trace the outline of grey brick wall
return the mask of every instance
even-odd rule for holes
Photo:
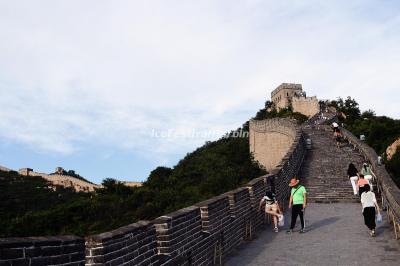
[[[175,261],[173,264],[178,264],[193,263],[193,256],[194,254],[193,247],[203,240],[202,228],[201,225],[202,223],[200,213],[200,208],[195,206],[191,206],[160,217],[154,220],[153,222],[156,228],[157,234],[157,242],[158,252],[169,257]]]
[[[364,156],[364,159],[370,163],[377,178],[377,183],[382,196],[385,207],[387,207],[393,219],[393,222],[396,223],[395,227],[396,237],[400,237],[400,190],[394,182],[385,168],[384,165],[378,165],[378,156],[374,150],[365,143],[361,141],[349,131],[345,129],[342,129],[342,133],[347,141]]]
[[[230,227],[227,232],[226,237],[226,241],[224,244],[224,249],[227,253],[231,252],[233,248],[240,244],[244,239],[248,237],[250,226],[251,221],[250,218],[250,194],[248,189],[244,187],[225,193],[229,196],[229,200],[231,215],[231,223]]]
[[[261,229],[264,225],[264,216],[265,216],[263,211],[258,211],[259,207],[259,203],[262,197],[264,196],[267,189],[266,177],[260,177],[250,181],[246,186],[249,191],[250,197],[250,218],[251,223],[250,234],[249,239],[252,239],[256,232],[256,231]]]
[[[36,237],[0,239],[0,266],[23,265],[34,266],[53,265],[78,266],[84,265],[85,259],[85,246],[83,238],[72,236],[63,236],[59,237]]]
[[[99,265],[158,265],[159,259],[157,253],[156,231],[154,226],[152,223],[145,221],[140,221],[140,222],[119,228],[113,231],[87,237],[86,240],[86,265],[90,266]]]
[[[230,232],[232,221],[229,199],[228,195],[224,194],[202,202],[195,205],[200,207],[202,223],[202,230],[210,236],[208,240],[198,246],[198,249],[202,257],[201,261],[207,265],[213,264],[223,259],[223,257],[227,252],[225,250],[228,244],[227,237]],[[201,250],[205,250],[202,253]]]
[[[7,265],[84,265],[89,266],[108,265],[219,265],[239,245],[246,240],[251,240],[259,230],[264,228],[264,214],[258,211],[259,200],[265,195],[266,190],[271,190],[275,192],[282,207],[286,206],[289,195],[288,182],[299,173],[306,152],[304,137],[300,129],[297,129],[294,142],[286,155],[277,168],[272,170],[270,174],[254,179],[241,187],[205,201],[160,217],[152,221],[141,221],[109,232],[87,237],[85,241],[86,249],[83,239],[74,237],[60,238],[38,238],[34,241],[30,238],[15,240],[10,239],[0,240],[0,266]]]

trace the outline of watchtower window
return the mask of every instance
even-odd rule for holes
[[[287,96],[289,96],[289,93],[287,91]]]

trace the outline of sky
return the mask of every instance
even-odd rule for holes
[[[145,0],[141,1],[67,0],[10,1],[0,0],[0,165],[14,169],[29,167],[36,171],[50,173],[58,166],[74,170],[91,181],[99,183],[107,177],[130,181],[143,181],[156,166],[172,167],[189,152],[209,141],[220,138],[226,131],[237,128],[254,115],[270,97],[270,92],[282,82],[301,83],[308,96],[317,96],[320,100],[351,96],[358,101],[362,110],[372,109],[379,115],[400,118],[400,90],[400,1],[345,0],[326,1],[211,0]]]

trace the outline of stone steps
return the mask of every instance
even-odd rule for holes
[[[331,198],[327,199],[314,199],[311,201],[309,202],[316,203],[324,203],[328,204],[337,203],[358,203],[361,201],[357,198],[358,199],[342,199],[344,198],[338,199],[334,199]]]
[[[307,155],[301,174],[302,182],[306,186],[308,197],[308,201],[318,203],[328,203],[359,202],[358,197],[353,195],[351,184],[347,176],[347,170],[349,162],[353,162],[359,169],[363,162],[362,156],[355,151],[350,145],[343,143],[340,149],[337,147],[335,142],[332,137],[333,132],[323,130],[319,130],[315,128],[303,128],[304,131],[312,141],[312,148]]]

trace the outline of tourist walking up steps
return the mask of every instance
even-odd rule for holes
[[[339,125],[335,122],[333,122],[331,126],[332,129],[335,134],[336,131],[339,127]]]
[[[357,195],[358,193],[357,187],[358,175],[358,171],[356,167],[355,167],[353,163],[350,163],[348,167],[347,173],[351,183],[353,190],[354,195]]]
[[[370,187],[367,183],[364,187],[365,191],[361,195],[361,202],[363,209],[362,214],[363,212],[365,226],[366,225],[370,230],[370,234],[373,238],[375,235],[376,225],[375,221],[376,215],[376,211],[380,216],[380,210],[376,200],[375,194],[371,191],[370,192]]]
[[[288,233],[292,233],[296,223],[297,217],[298,216],[300,216],[301,226],[300,234],[305,232],[304,215],[304,211],[306,207],[307,203],[306,191],[305,187],[299,184],[299,180],[296,178],[292,178],[289,184],[291,188],[291,194],[289,202],[289,209],[292,208],[291,222],[290,229],[286,232]]]
[[[265,213],[270,214],[273,220],[274,224],[274,231],[277,233],[279,231],[278,226],[278,219],[283,219],[283,216],[278,203],[275,196],[272,192],[267,191],[265,196],[261,199],[259,206],[259,210],[260,212],[263,208],[265,202]]]
[[[362,168],[361,170],[361,174],[363,174],[365,179],[368,181],[371,189],[372,192],[373,190],[373,184],[372,186],[373,177],[377,178],[376,177],[376,176],[372,170],[369,164],[368,163],[364,163]]]
[[[336,143],[337,147],[340,148],[342,139],[342,134],[339,128],[337,128],[339,127],[335,128],[334,136]]]
[[[361,196],[361,195],[365,190],[365,185],[369,185],[369,182],[365,179],[363,174],[359,174],[359,180],[357,182],[357,186],[359,193],[360,198]]]

